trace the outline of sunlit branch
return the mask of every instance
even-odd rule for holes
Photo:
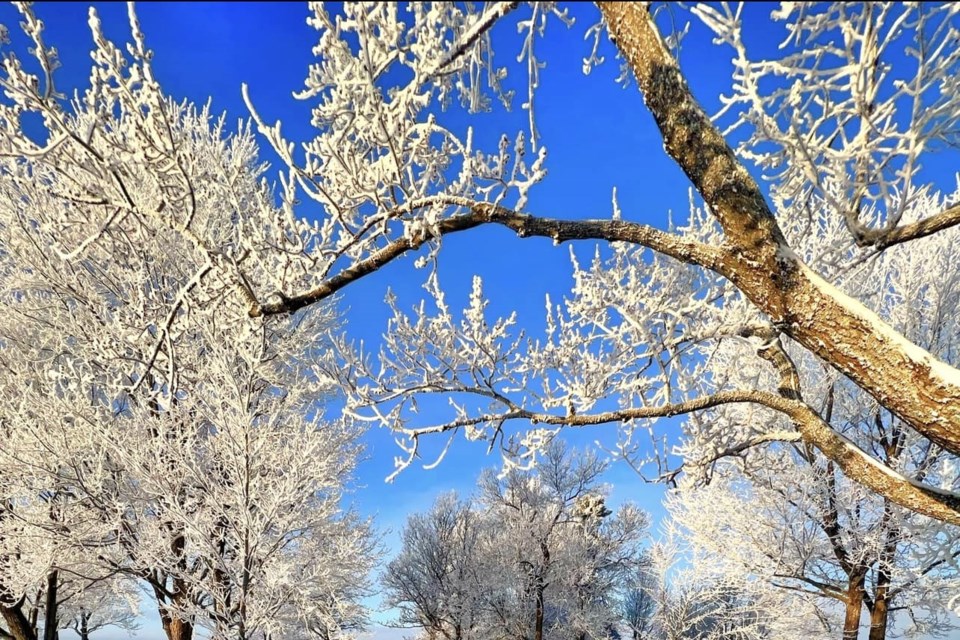
[[[857,239],[860,246],[870,246],[883,249],[902,243],[932,235],[960,224],[960,205],[954,205],[934,215],[915,222],[889,229],[865,230]]]
[[[642,224],[620,220],[565,220],[539,217],[517,212],[501,206],[487,203],[478,203],[462,198],[438,196],[424,199],[401,208],[406,211],[438,204],[462,207],[468,211],[438,222],[434,230],[419,233],[412,237],[398,239],[344,270],[308,292],[287,296],[281,293],[275,294],[280,300],[252,305],[248,311],[251,317],[289,313],[327,298],[353,282],[383,267],[387,264],[437,238],[488,224],[497,224],[513,230],[519,237],[536,237],[551,238],[555,243],[592,239],[627,242],[644,246],[681,261],[700,265],[710,269],[716,269],[724,251],[695,241]]]

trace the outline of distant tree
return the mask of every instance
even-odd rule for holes
[[[649,566],[642,565],[626,584],[621,599],[621,609],[623,619],[630,633],[631,640],[647,640],[652,632],[656,607],[654,578],[651,574]]]
[[[404,529],[402,551],[388,566],[382,580],[390,605],[401,609],[400,624],[423,627],[428,635],[456,640],[521,637],[537,640],[574,637],[595,639],[612,637],[619,621],[614,592],[641,561],[640,543],[646,531],[646,515],[627,505],[614,514],[604,506],[597,481],[605,466],[593,453],[570,452],[558,443],[548,448],[537,473],[514,471],[501,480],[489,472],[482,478],[480,495],[472,506],[450,494],[439,499],[429,513],[412,515]]]
[[[115,627],[131,632],[138,630],[139,600],[137,586],[131,579],[109,583],[98,583],[68,592],[60,606],[59,625],[60,630],[71,630],[77,634],[81,640],[96,640],[93,634],[108,627]]]
[[[464,640],[472,637],[480,617],[481,585],[484,581],[477,556],[483,523],[481,516],[453,493],[439,497],[427,513],[410,515],[402,533],[402,547],[399,555],[388,564],[380,583],[387,595],[386,604],[399,610],[399,624],[411,627],[420,627],[449,640]]]

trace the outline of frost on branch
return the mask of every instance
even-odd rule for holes
[[[625,244],[615,244],[611,253],[598,250],[588,267],[571,254],[574,284],[570,298],[555,306],[548,297],[546,335],[534,340],[516,329],[516,317],[489,319],[481,279],[475,278],[467,307],[460,314],[452,310],[435,274],[425,286],[429,298],[408,313],[390,296],[393,315],[377,359],[342,341],[338,346],[349,365],[328,372],[348,390],[347,411],[357,418],[395,430],[405,456],[397,459],[398,471],[418,457],[420,437],[446,432],[451,440],[459,430],[468,438],[502,446],[507,464],[529,467],[561,427],[621,421],[627,438],[646,419],[665,414],[673,404],[687,399],[702,371],[698,347],[722,329],[719,304],[726,288],[722,282],[689,265]],[[600,421],[593,418],[598,402],[617,397],[619,408]],[[418,408],[427,404],[430,416],[447,415],[447,420],[424,426]],[[697,210],[693,224],[707,237],[715,232]],[[516,421],[533,423],[529,430],[514,434],[507,424]],[[638,406],[651,413],[633,418],[629,412]],[[683,232],[695,233],[694,225]]]
[[[943,226],[907,225],[904,214],[931,192],[921,159],[931,152],[957,145],[960,122],[960,58],[958,9],[953,3],[826,3],[790,2],[771,14],[774,20],[786,23],[780,58],[759,61],[751,57],[743,38],[742,7],[698,5],[692,11],[716,34],[716,41],[734,49],[733,87],[718,117],[731,113],[728,131],[744,128],[749,136],[739,147],[740,154],[754,163],[772,180],[771,197],[776,208],[803,211],[815,198],[825,201],[834,215],[840,217],[859,244],[880,246],[927,234],[958,222],[960,216],[954,208],[925,212],[928,225],[938,216]]]
[[[279,122],[269,126],[257,111],[245,86],[243,94],[260,130],[287,165],[282,196],[286,210],[300,194],[323,205],[324,217],[308,227],[313,241],[309,249],[314,282],[319,285],[367,259],[378,265],[378,252],[404,241],[416,248],[428,241],[440,242],[439,224],[484,203],[505,204],[522,211],[530,188],[544,178],[546,151],[536,140],[532,103],[539,68],[534,51],[535,40],[542,35],[547,16],[564,16],[549,3],[537,3],[532,17],[518,25],[527,34],[521,55],[529,64],[526,107],[531,115],[529,131],[502,137],[486,146],[470,127],[464,132],[445,127],[443,113],[456,95],[469,112],[488,111],[492,98],[509,108],[513,91],[505,88],[506,68],[494,63],[490,30],[516,8],[516,3],[494,2],[479,9],[452,3],[420,4],[346,4],[340,14],[314,2],[309,22],[320,35],[304,90],[296,96],[314,102],[311,121],[318,134],[299,148],[282,136]],[[286,284],[277,290],[288,295],[310,289]]]

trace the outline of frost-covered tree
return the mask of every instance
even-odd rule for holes
[[[506,637],[520,637],[541,640],[549,638],[606,638],[620,624],[616,593],[642,562],[641,543],[646,533],[647,516],[628,504],[614,513],[605,507],[598,476],[606,466],[592,453],[572,452],[556,443],[549,447],[537,473],[514,471],[501,480],[491,473],[483,475],[480,492],[472,504],[458,500],[454,494],[440,497],[428,513],[411,515],[404,529],[402,551],[389,564],[382,580],[389,604],[401,609],[399,624],[423,628],[428,636],[456,640],[482,640]]]
[[[87,585],[70,585],[74,588],[68,591],[60,604],[59,625],[60,630],[72,630],[82,640],[96,640],[97,632],[108,627],[115,627],[132,633],[140,628],[137,620],[139,612],[139,595],[137,586],[133,580],[127,579],[110,583],[101,582]]]
[[[569,451],[557,441],[546,447],[536,473],[514,470],[501,479],[489,471],[480,481],[480,503],[486,508],[496,533],[489,546],[494,575],[505,576],[506,580],[493,584],[491,592],[497,596],[493,607],[501,621],[500,628],[509,629],[512,635],[540,640],[551,637],[602,638],[618,620],[615,592],[642,561],[640,545],[648,523],[646,514],[627,503],[614,513],[605,507],[599,480],[607,465],[593,451],[579,452]]]
[[[321,306],[287,318],[250,320],[233,282],[221,279],[222,268],[294,274],[299,258],[287,248],[305,240],[285,236],[270,190],[262,181],[250,131],[228,136],[206,111],[172,102],[159,93],[132,9],[130,60],[102,36],[95,12],[89,19],[97,48],[89,90],[66,103],[54,85],[55,52],[42,43],[42,25],[28,5],[19,6],[45,77],[41,96],[14,55],[5,55],[0,145],[0,296],[5,311],[0,321],[0,422],[5,444],[0,453],[0,612],[16,640],[35,640],[38,626],[27,606],[38,589],[70,571],[91,578],[117,573],[139,579],[153,595],[168,639],[189,640],[199,624],[217,638],[258,638],[310,634],[327,638],[363,622],[362,598],[373,551],[369,526],[343,506],[359,447],[357,426],[323,413],[331,388],[320,362],[332,353],[324,336],[336,319]],[[15,134],[22,115],[39,109],[47,136]],[[49,606],[45,634],[56,630],[54,610]]]
[[[817,600],[818,616],[838,632],[834,637],[857,638],[862,626],[862,611],[866,609],[870,640],[892,637],[894,628],[915,633],[941,633],[951,628],[950,617],[944,614],[956,585],[956,540],[932,532],[928,524],[865,492],[845,479],[826,475],[831,470],[805,468],[786,455],[786,459],[765,461],[762,469],[742,476],[727,469],[718,469],[708,487],[683,492],[671,509],[674,516],[688,529],[687,535],[696,551],[693,563],[702,579],[757,581],[768,589],[790,590]],[[895,614],[905,622],[895,626],[890,624]]]
[[[648,563],[643,563],[627,580],[622,589],[620,600],[621,614],[630,636],[631,640],[644,640],[650,637],[653,630],[653,621],[656,608],[654,576]]]
[[[479,555],[484,525],[481,515],[453,493],[439,497],[427,513],[411,514],[402,530],[402,545],[399,555],[389,563],[381,579],[387,605],[399,609],[398,624],[406,627],[421,628],[451,640],[464,640],[475,637],[475,630],[481,623],[482,586],[486,580]]]
[[[677,533],[669,521],[664,537],[650,548],[646,576],[646,587],[655,605],[650,621],[651,637],[673,640],[772,640],[802,637],[809,638],[824,638],[824,627],[814,608],[804,595],[770,589],[753,581],[738,579],[734,576],[713,574],[700,569],[700,563],[710,564],[713,560],[711,556],[690,554],[677,545]],[[692,562],[681,567],[678,559],[682,552]]]
[[[947,589],[956,589],[956,558],[960,553],[960,530],[913,513],[849,481],[828,456],[802,442],[782,416],[760,407],[730,405],[709,410],[690,420],[687,440],[681,448],[692,489],[697,480],[710,482],[708,489],[684,491],[675,496],[676,515],[687,528],[693,543],[716,553],[728,570],[751,572],[780,587],[809,590],[841,605],[845,637],[856,638],[864,607],[870,614],[870,639],[886,638],[891,609],[910,613],[916,629],[942,624]],[[881,254],[853,263],[840,261],[836,252],[848,235],[847,223],[836,216],[836,203],[815,188],[799,194],[795,173],[786,170],[773,184],[775,197],[792,217],[782,226],[796,253],[819,273],[835,273],[840,288],[880,311],[897,332],[939,359],[954,362],[960,349],[954,316],[960,294],[960,256],[952,230],[928,238],[922,252],[907,244],[893,245]],[[703,374],[730,386],[774,386],[785,381],[832,429],[900,477],[949,491],[957,490],[956,455],[923,437],[852,382],[794,343],[763,345],[767,358],[778,364],[776,371],[753,366],[749,328],[740,339],[720,340]],[[900,209],[905,219],[914,219],[931,206],[927,195],[917,195],[913,202],[901,202],[896,195],[870,196]],[[744,319],[754,312],[742,301],[727,304],[730,314],[739,306]],[[792,437],[796,442],[771,444]]]
[[[957,497],[949,490],[904,477],[827,423],[786,376],[773,384],[737,386],[702,377],[719,340],[741,337],[755,342],[754,367],[777,366],[778,343],[797,344],[864,391],[908,428],[946,451],[958,452],[956,401],[960,391],[952,353],[931,354],[897,329],[885,309],[872,307],[862,291],[845,289],[849,272],[900,243],[917,251],[960,221],[952,185],[930,184],[919,171],[920,157],[953,138],[957,120],[957,11],[953,5],[890,5],[857,11],[847,4],[788,4],[770,17],[787,25],[779,59],[754,62],[741,38],[743,9],[697,5],[694,12],[735,55],[735,83],[723,115],[742,138],[739,158],[695,99],[646,4],[599,3],[599,22],[586,32],[598,42],[608,32],[663,135],[666,151],[685,171],[705,207],[685,226],[661,229],[630,221],[615,203],[611,219],[575,220],[544,217],[527,211],[529,189],[545,177],[546,154],[535,128],[538,65],[535,46],[546,22],[565,15],[558,5],[495,3],[473,10],[457,5],[348,5],[341,16],[315,4],[312,23],[322,34],[302,98],[314,100],[317,137],[304,145],[305,159],[295,160],[279,129],[256,116],[259,129],[290,164],[286,194],[313,198],[329,213],[316,226],[320,241],[309,251],[322,262],[308,287],[273,289],[248,280],[251,316],[285,313],[322,300],[405,254],[421,251],[421,264],[430,266],[444,236],[487,224],[501,225],[524,237],[547,237],[558,243],[589,239],[615,243],[589,267],[574,266],[575,289],[562,306],[549,305],[548,335],[537,341],[520,340],[511,317],[488,320],[480,282],[461,316],[448,306],[434,270],[427,279],[433,304],[408,315],[397,304],[378,366],[358,354],[341,381],[350,392],[350,410],[398,431],[411,461],[424,435],[462,430],[469,438],[498,439],[508,423],[535,423],[513,443],[518,456],[532,455],[558,428],[620,422],[628,434],[650,419],[730,404],[761,405],[786,417],[788,431],[735,442],[741,448],[800,438],[854,480],[900,505],[943,521],[958,524]],[[531,131],[482,151],[475,135],[459,136],[442,125],[443,113],[434,108],[458,96],[469,109],[482,110],[511,99],[493,59],[495,24],[517,17],[530,78],[524,106],[531,114]],[[451,417],[425,426],[415,409],[420,395],[450,393]],[[832,267],[810,265],[796,243],[798,234],[818,242]],[[823,206],[845,234],[826,236],[805,212]],[[773,184],[768,197],[747,169],[755,165]],[[954,331],[951,318],[941,318],[944,331]],[[586,67],[599,60],[596,47]]]
[[[11,600],[16,596],[16,601],[6,605],[0,624],[0,638],[57,640],[60,630],[72,629],[86,639],[94,632],[109,626],[130,630],[137,629],[136,619],[139,607],[139,589],[132,579],[117,572],[105,569],[95,561],[95,552],[59,544],[41,529],[23,524],[19,527],[3,527],[7,561],[3,568],[3,584],[5,589],[12,589],[7,585],[24,584],[26,588],[19,593],[7,591]],[[19,581],[33,576],[29,583]]]
[[[94,62],[88,91],[69,103],[56,91],[54,50],[44,42],[41,23],[25,8],[26,32],[33,41],[32,68],[10,53],[4,59],[0,138],[6,203],[43,203],[9,219],[65,273],[96,272],[103,258],[164,241],[195,256],[163,304],[141,307],[118,294],[93,321],[111,323],[116,315],[139,314],[125,338],[138,357],[127,359],[126,386],[163,388],[182,367],[173,337],[197,317],[219,310],[237,324],[313,306],[406,255],[418,254],[431,302],[408,314],[393,300],[394,317],[378,359],[340,340],[341,361],[325,370],[347,395],[346,415],[383,424],[397,433],[406,452],[400,467],[416,459],[422,437],[445,432],[499,442],[513,424],[521,431],[507,444],[517,462],[530,462],[559,429],[620,422],[626,440],[649,420],[733,404],[765,407],[784,416],[784,432],[710,434],[722,445],[746,448],[799,438],[852,480],[906,508],[947,523],[960,524],[960,501],[951,489],[907,477],[823,419],[781,356],[781,344],[807,351],[869,396],[913,433],[952,454],[960,453],[960,378],[953,353],[930,354],[846,279],[858,267],[900,244],[932,259],[927,281],[945,276],[931,242],[960,222],[953,185],[938,183],[921,171],[921,159],[954,141],[960,110],[956,5],[922,3],[873,5],[786,3],[769,17],[785,27],[782,47],[771,60],[756,60],[741,36],[746,8],[698,5],[692,11],[734,55],[734,83],[721,118],[741,141],[738,154],[696,100],[649,3],[599,3],[595,23],[587,28],[586,69],[601,61],[608,33],[661,132],[666,153],[684,170],[702,204],[684,226],[642,224],[615,203],[611,217],[585,220],[529,211],[529,190],[546,177],[547,155],[534,118],[545,105],[535,99],[541,72],[536,46],[549,24],[570,17],[555,3],[490,2],[482,5],[362,3],[333,8],[313,3],[310,22],[320,34],[302,98],[312,101],[316,136],[298,148],[248,102],[257,127],[285,163],[276,207],[266,190],[236,190],[243,163],[218,163],[216,187],[200,177],[209,160],[191,154],[175,134],[183,129],[152,74],[146,42],[134,18],[127,52],[104,39],[94,17]],[[599,241],[598,258],[589,266],[574,265],[575,289],[561,305],[549,304],[547,335],[530,341],[520,336],[513,316],[488,320],[480,281],[462,315],[451,309],[440,286],[437,256],[445,236],[497,224],[523,237]],[[474,113],[514,102],[499,37],[517,29],[529,130],[488,146],[480,118],[464,133],[441,110],[455,100]],[[705,376],[718,344],[729,338],[748,340],[755,346],[739,366],[778,372],[745,386]],[[798,234],[819,242],[831,261],[812,265],[796,243]],[[824,206],[844,235],[824,234],[807,212]],[[448,395],[448,415],[416,411],[424,396]],[[640,151],[622,179],[636,181],[656,149]],[[318,218],[301,220],[295,206],[307,198],[321,207]],[[30,118],[42,120],[43,135],[25,133]],[[752,168],[773,182],[768,194],[750,173]],[[231,223],[209,226],[206,212],[216,211]],[[953,318],[939,318],[943,331],[955,332]]]

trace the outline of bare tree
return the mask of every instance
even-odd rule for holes
[[[646,515],[627,505],[615,514],[605,507],[597,478],[606,466],[594,454],[569,451],[557,443],[548,448],[538,473],[514,471],[502,480],[489,472],[482,477],[480,494],[474,504],[460,502],[453,494],[439,498],[429,513],[412,515],[404,529],[402,551],[388,566],[382,581],[390,604],[401,609],[400,624],[422,627],[428,636],[453,640],[477,640],[507,636],[542,640],[552,638],[603,638],[618,624],[615,593],[641,562],[640,544],[646,532]]]

